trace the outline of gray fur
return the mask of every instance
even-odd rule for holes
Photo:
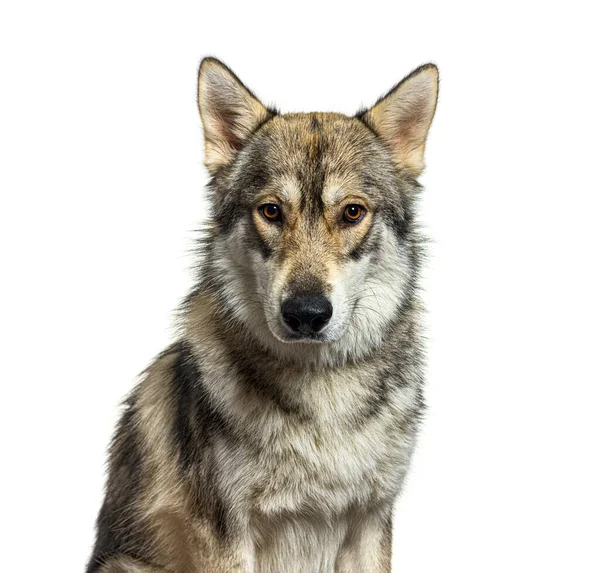
[[[422,240],[413,220],[419,186],[414,177],[422,158],[405,137],[425,138],[410,126],[406,108],[433,115],[434,106],[406,101],[412,85],[401,84],[371,110],[354,118],[336,114],[279,114],[262,106],[225,65],[208,58],[200,69],[200,104],[207,141],[207,165],[213,176],[209,188],[213,211],[211,225],[202,242],[203,261],[197,286],[182,305],[179,340],[153,361],[132,393],[111,446],[106,497],[98,519],[98,538],[87,572],[329,573],[390,572],[392,512],[410,462],[423,405],[423,358],[417,290]],[[315,339],[295,339],[282,323],[278,311],[285,296],[317,290],[330,298],[334,309],[331,321]],[[265,222],[255,208],[266,193],[280,201],[286,217],[281,224]],[[357,225],[340,222],[346,193],[367,204],[365,220]],[[398,111],[376,107],[395,103],[395,92],[402,93],[402,131],[407,133],[399,148],[389,119]],[[432,118],[419,116],[416,123],[427,130]],[[417,82],[418,98],[427,95]]]

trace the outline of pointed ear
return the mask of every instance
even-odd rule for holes
[[[220,167],[232,161],[236,154],[244,145],[249,136],[268,119],[276,113],[266,108],[225,64],[214,58],[205,58],[200,65],[198,80],[198,103],[204,130],[205,148],[205,164],[211,175]]]
[[[397,165],[416,176],[420,174],[424,167],[424,154],[426,137],[435,112],[438,90],[438,68],[432,64],[427,64],[415,70],[384,96],[370,109],[356,115],[363,121],[387,144]]]

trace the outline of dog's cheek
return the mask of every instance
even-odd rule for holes
[[[259,296],[266,307],[271,307],[278,310],[281,302],[281,294],[283,289],[285,273],[280,267],[275,258],[265,259],[260,251],[252,250],[249,255],[250,266],[254,275]]]
[[[365,279],[370,265],[371,259],[371,255],[366,255],[357,260],[353,259],[346,259],[340,269],[337,279],[337,288],[338,294],[333,295],[342,300],[344,315],[347,317],[352,313],[359,300],[370,294],[365,291]]]
[[[248,259],[250,263],[250,267],[255,277],[259,293],[261,296],[265,296],[269,292],[272,280],[271,277],[271,271],[270,266],[272,266],[272,262],[264,258],[261,252],[255,249],[250,249],[248,253]]]
[[[368,256],[358,261],[347,258],[340,262],[336,270],[332,272],[330,279],[333,286],[331,294],[331,298],[334,309],[333,321],[332,325],[336,324],[340,326],[346,324],[355,307],[356,301],[360,298],[363,285]]]
[[[256,281],[257,287],[257,295],[264,310],[266,316],[270,324],[275,324],[281,319],[279,317],[286,274],[285,269],[278,263],[276,258],[265,260],[260,253],[255,251],[251,257],[251,263]]]

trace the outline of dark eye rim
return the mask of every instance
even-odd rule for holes
[[[274,223],[282,221],[282,212],[281,208],[278,204],[274,203],[266,203],[259,206],[258,210],[265,220],[270,223]],[[276,207],[277,213],[272,217],[267,215],[266,210],[267,207]]]
[[[367,211],[365,207],[358,203],[350,203],[344,207],[344,210],[342,216],[344,222],[351,224],[355,224],[361,221],[364,217]],[[347,212],[350,207],[357,207],[359,210],[359,216],[356,218],[352,218],[348,216]]]

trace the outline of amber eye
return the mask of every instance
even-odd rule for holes
[[[270,222],[276,222],[281,220],[281,211],[278,205],[270,203],[272,204],[266,204],[259,207],[259,210],[265,218]]]
[[[351,223],[356,223],[360,221],[363,217],[365,213],[365,209],[360,205],[356,204],[352,204],[345,207],[344,213],[344,220]]]

